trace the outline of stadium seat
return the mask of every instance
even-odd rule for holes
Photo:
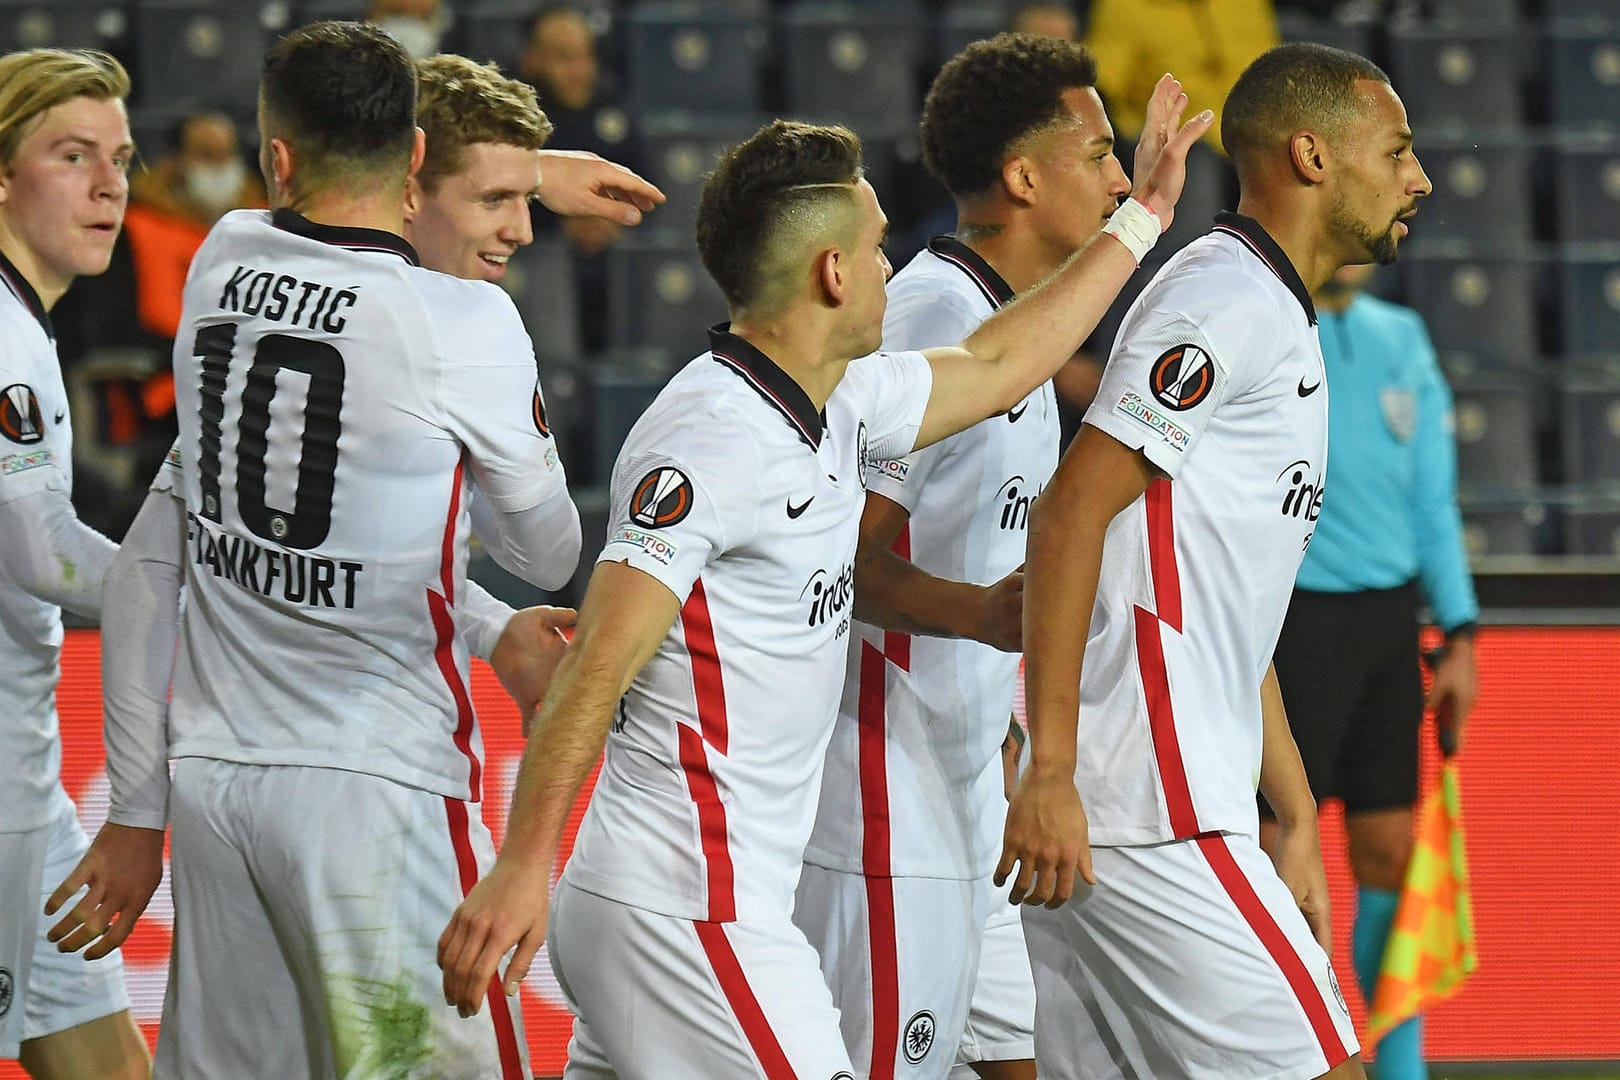
[[[667,374],[598,361],[590,370],[591,420],[590,450],[593,476],[604,484],[610,480],[612,467],[629,431],[668,381]]]
[[[1551,151],[1556,192],[1557,237],[1564,242],[1620,241],[1620,138],[1606,135],[1571,136],[1554,142]]]
[[[1424,13],[1429,21],[1442,25],[1510,26],[1518,22],[1520,15],[1519,0],[1423,0]]]
[[[1537,320],[1537,289],[1544,262],[1530,255],[1500,255],[1465,249],[1445,249],[1436,253],[1434,245],[1402,255],[1401,265],[1407,303],[1423,314],[1438,351],[1465,353],[1481,366],[1525,364],[1540,354]],[[1422,212],[1415,225],[1421,229]]]
[[[1592,506],[1578,505],[1563,510],[1567,554],[1620,560],[1620,506],[1613,504],[1601,504]]]
[[[1446,127],[1487,130],[1518,128],[1523,113],[1519,86],[1523,37],[1510,29],[1472,26],[1449,28],[1402,24],[1390,30],[1391,72],[1415,129]]]
[[[1007,10],[999,3],[963,2],[958,0],[949,5],[939,20],[937,38],[937,60],[941,65],[975,41],[993,37],[1007,27]]]
[[[1546,77],[1551,123],[1566,128],[1591,128],[1613,130],[1620,125],[1620,22],[1606,30],[1558,23],[1548,30]]]
[[[786,104],[789,114],[820,118],[838,117],[893,129],[915,124],[920,106],[916,81],[923,40],[922,27],[912,14],[900,9],[849,4],[800,4],[787,10],[780,20],[780,43],[785,73]]]
[[[644,228],[666,231],[689,243],[692,237],[696,211],[704,181],[724,149],[750,135],[757,126],[754,118],[743,116],[720,116],[671,111],[651,114],[639,127],[639,143],[647,177],[659,186],[667,197],[667,202],[648,218]]]
[[[1611,0],[1542,0],[1543,17],[1554,23],[1600,28],[1620,23],[1620,7]]]
[[[508,0],[476,0],[465,8],[458,10],[452,38],[459,53],[482,62],[494,62],[507,74],[515,74],[521,57],[527,45],[535,10],[534,5]],[[341,2],[341,0],[322,0],[322,2]]]
[[[628,233],[626,237],[607,252],[609,335],[613,345],[655,345],[686,359],[708,349],[707,328],[728,318],[725,300],[702,266],[691,239],[674,240]]]
[[[1567,374],[1561,381],[1560,433],[1563,441],[1564,479],[1572,485],[1620,487],[1620,371]]]
[[[134,10],[134,50],[139,73],[134,96],[143,106],[190,105],[221,109],[239,115],[254,112],[264,53],[271,41],[254,7],[246,11],[229,0],[142,0]]]
[[[1481,133],[1460,138],[1421,138],[1417,154],[1433,184],[1433,194],[1421,201],[1419,215],[1412,223],[1414,248],[1434,239],[1466,240],[1498,248],[1513,248],[1532,240],[1532,203],[1530,184],[1533,149],[1525,139],[1514,135]]]
[[[1372,56],[1372,25],[1362,22],[1347,22],[1336,19],[1312,15],[1306,12],[1285,10],[1277,13],[1279,31],[1282,40],[1292,42],[1313,42],[1347,50],[1365,56]]]
[[[1478,497],[1528,493],[1536,486],[1537,478],[1534,413],[1535,401],[1524,380],[1497,373],[1484,373],[1468,379],[1452,379],[1454,402],[1459,491]]]
[[[1620,354],[1620,245],[1579,245],[1561,250],[1558,279],[1563,351],[1572,354]]]
[[[1526,500],[1521,502],[1504,505],[1471,506],[1465,503],[1462,513],[1464,525],[1463,531],[1465,546],[1471,560],[1493,556],[1519,556],[1535,554],[1539,549],[1538,538],[1548,522],[1546,507],[1538,501]]]
[[[768,37],[761,19],[732,9],[725,4],[658,2],[631,7],[624,24],[629,103],[633,110],[647,111],[665,109],[727,113],[754,113],[762,107],[757,68]]]
[[[46,0],[0,0],[0,53],[39,47],[99,48],[119,52],[128,32],[128,20],[124,6],[117,3],[87,2],[80,0],[63,3]]]
[[[303,25],[313,22],[329,20],[359,20],[363,18],[368,0],[295,0],[291,13],[292,25]]]
[[[533,243],[518,250],[511,259],[502,285],[511,296],[534,343],[536,355],[544,371],[548,364],[577,362],[583,355],[575,271],[572,253],[566,241],[559,235],[538,236]]]

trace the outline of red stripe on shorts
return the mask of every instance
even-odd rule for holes
[[[892,1080],[899,1040],[898,966],[893,885],[891,874],[891,839],[886,764],[886,659],[871,643],[862,642],[859,678],[858,722],[859,734],[859,776],[863,824],[863,870],[867,900],[872,989],[872,1044],[870,1080]]]
[[[1206,834],[1195,838],[1196,843],[1227,893],[1280,970],[1305,1013],[1330,1069],[1347,1060],[1350,1054],[1339,1035],[1328,1006],[1300,956],[1254,890],[1228,848],[1223,834]]]
[[[487,995],[502,1067],[501,1080],[525,1080],[516,1032],[509,1005],[497,973],[491,980]],[[461,893],[464,899],[478,881],[478,871],[470,837],[470,827],[467,803],[445,796],[444,801],[447,812],[448,828],[456,862]]]
[[[1200,832],[1178,739],[1160,632],[1160,619],[1139,606],[1134,609],[1138,666],[1144,692],[1156,762],[1172,830],[1177,839],[1192,837]]]
[[[717,976],[722,992],[768,1080],[797,1080],[796,1074],[750,986],[726,934],[723,923],[698,921],[693,924],[712,968]]]
[[[1150,482],[1145,499],[1151,572],[1158,618],[1178,633],[1183,630],[1182,604],[1174,542],[1172,486],[1168,478],[1158,477]]]

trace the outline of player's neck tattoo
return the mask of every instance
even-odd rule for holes
[[[957,228],[956,235],[957,240],[964,244],[970,245],[990,239],[1000,234],[1003,230],[1003,226],[999,224],[982,223],[964,223]]]

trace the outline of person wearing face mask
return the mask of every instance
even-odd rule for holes
[[[413,59],[420,60],[438,53],[447,19],[440,0],[370,0],[363,20],[375,24],[396,39]]]

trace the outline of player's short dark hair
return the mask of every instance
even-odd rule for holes
[[[763,271],[770,250],[790,213],[832,199],[853,199],[853,187],[863,174],[860,138],[847,128],[776,120],[721,155],[701,194],[696,220],[696,240],[703,263],[734,309],[759,301],[774,285]]]
[[[296,29],[272,46],[265,57],[260,92],[268,133],[297,147],[308,184],[316,184],[354,173],[398,169],[402,183],[414,145],[417,82],[414,62],[394,38],[374,25],[356,22],[321,21]]]
[[[1317,126],[1334,132],[1353,120],[1358,112],[1357,82],[1363,80],[1389,84],[1389,76],[1372,61],[1348,51],[1313,43],[1288,43],[1273,47],[1254,60],[1240,76],[1224,103],[1221,122],[1222,142],[1240,171],[1257,155],[1276,149],[1301,128]]]
[[[996,185],[1009,150],[1020,140],[1065,116],[1062,94],[1069,89],[1093,87],[1097,76],[1096,62],[1083,45],[1033,34],[1004,33],[972,44],[947,63],[936,76],[926,98],[921,124],[922,153],[928,171],[958,199],[981,195]]]

